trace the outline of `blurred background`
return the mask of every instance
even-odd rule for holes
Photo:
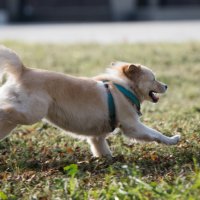
[[[0,40],[18,40],[28,42],[48,42],[61,43],[65,42],[72,43],[77,42],[81,43],[94,42],[106,43],[121,42],[163,42],[195,41],[200,40],[200,0],[41,0],[0,0]]]
[[[143,20],[166,20],[189,19],[200,19],[200,0],[41,0],[0,0],[0,23],[15,22],[65,22],[100,21],[110,21]]]

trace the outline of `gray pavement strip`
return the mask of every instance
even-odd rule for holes
[[[5,25],[0,25],[0,40],[15,40],[27,42],[52,43],[88,43],[92,42],[97,43],[115,43],[128,42],[132,43],[143,42],[173,42],[196,41],[200,41],[200,21],[196,20],[197,21],[157,21],[145,22],[103,23],[84,23],[42,24],[31,24]]]

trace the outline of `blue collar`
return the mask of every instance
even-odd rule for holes
[[[111,125],[112,130],[114,130],[116,126],[116,116],[115,105],[114,100],[109,88],[109,81],[103,81],[107,91],[107,98],[109,110],[110,125]],[[115,83],[112,84],[129,100],[132,104],[136,106],[138,115],[142,116],[141,115],[140,108],[140,102],[136,95],[131,92],[131,91],[120,85]]]
[[[114,83],[114,84],[119,91],[128,99],[129,99],[131,103],[137,107],[137,111],[139,115],[141,115],[140,108],[140,102],[138,98],[137,98],[135,94],[134,94],[129,90],[122,86],[118,84]]]

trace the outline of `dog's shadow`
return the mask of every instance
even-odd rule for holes
[[[64,170],[65,166],[72,164],[77,164],[79,172],[79,174],[85,174],[87,171],[91,174],[96,175],[101,174],[101,175],[110,173],[111,169],[119,172],[124,170],[124,166],[128,167],[130,171],[137,170],[141,176],[164,176],[171,173],[175,170],[178,172],[182,171],[186,171],[189,169],[194,168],[195,163],[194,160],[198,163],[200,163],[200,160],[197,152],[194,152],[189,149],[185,149],[180,152],[175,152],[173,156],[173,154],[163,156],[159,156],[155,158],[147,158],[143,157],[138,160],[134,155],[128,157],[121,155],[116,156],[112,158],[105,158],[107,157],[99,158],[93,158],[90,154],[86,155],[84,160],[80,159],[79,155],[72,155],[69,160],[67,157],[60,160],[51,160],[48,162],[43,162],[35,160],[31,160],[26,163],[26,167],[32,170],[37,171],[43,171],[56,170],[64,174]],[[200,153],[200,147],[198,151]]]
[[[89,152],[74,152],[69,155],[65,154],[61,157],[59,159],[40,156],[35,157],[33,156],[29,159],[21,161],[20,159],[14,161],[17,166],[23,170],[36,172],[46,172],[51,171],[57,173],[66,173],[64,169],[67,166],[71,164],[76,164],[78,167],[79,175],[84,174],[87,172],[94,175],[101,174],[101,175],[110,173],[110,170],[119,172],[124,170],[124,166],[128,167],[132,171],[137,169],[142,176],[164,176],[172,172],[176,169],[178,171],[182,170],[187,171],[187,170],[195,167],[195,162],[200,163],[200,156],[199,158],[200,147],[196,147],[195,149],[189,148],[182,148],[177,151],[173,151],[172,153],[165,153],[165,155],[155,156],[149,157],[139,157],[133,154],[129,155],[118,155],[112,158],[105,158],[107,157],[99,158],[93,158]],[[0,169],[0,173],[5,172],[10,172],[15,171],[15,168],[9,167],[7,163],[0,159],[0,163],[1,165]],[[1,153],[6,149],[10,147],[6,146],[6,148],[4,147],[0,148],[0,157],[5,156]],[[28,148],[23,151],[30,151]]]

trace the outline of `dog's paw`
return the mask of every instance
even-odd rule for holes
[[[177,135],[170,137],[170,140],[169,145],[176,145],[180,140],[181,136],[180,135]]]

